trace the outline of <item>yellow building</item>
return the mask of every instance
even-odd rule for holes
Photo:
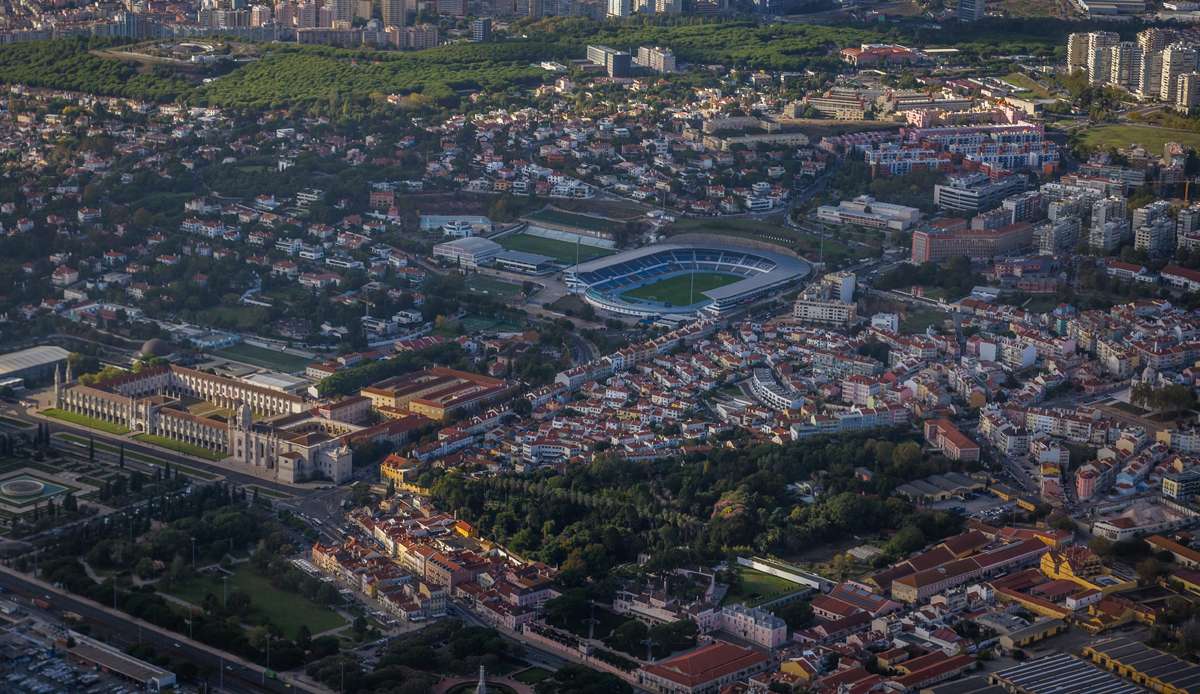
[[[1200,597],[1200,572],[1192,570],[1180,569],[1171,573],[1167,579],[1169,584],[1183,591],[1191,594]]]
[[[1066,631],[1068,627],[1065,621],[1057,618],[1053,619],[1044,619],[1024,628],[1013,631],[1000,637],[999,642],[1002,648],[1008,651],[1023,648]]]
[[[1082,652],[1083,656],[1090,659],[1097,665],[1134,683],[1159,694],[1189,694],[1196,690],[1195,682],[1200,680],[1200,666],[1180,659],[1170,654],[1150,647],[1138,640],[1126,637],[1112,637],[1087,645]]]
[[[394,453],[387,456],[380,464],[380,475],[382,480],[389,480],[398,484],[409,482],[415,479],[419,465],[418,461]]]
[[[389,417],[396,418],[405,413],[419,414],[437,421],[442,421],[460,413],[477,410],[512,393],[512,387],[505,381],[478,374],[441,367],[433,367],[425,370],[391,378],[361,389],[360,395],[370,399],[372,408]]]
[[[1075,545],[1046,553],[1041,560],[1040,571],[1050,579],[1070,581],[1086,589],[1093,589],[1101,592],[1105,595],[1135,589],[1137,585],[1136,581],[1120,579],[1108,574],[1099,556],[1083,545]]]

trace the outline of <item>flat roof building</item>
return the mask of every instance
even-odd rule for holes
[[[109,645],[83,635],[72,630],[65,645],[67,655],[72,659],[120,676],[136,683],[146,691],[158,691],[175,686],[176,682],[175,674],[129,655]]]
[[[1009,176],[994,180],[981,173],[950,177],[945,184],[934,185],[934,203],[942,210],[964,213],[975,213],[988,210],[1000,205],[1004,198],[1023,190],[1025,179],[1020,176]]]
[[[478,237],[467,237],[436,244],[433,248],[433,257],[442,258],[465,269],[472,269],[490,264],[503,250],[500,245],[490,240]]]
[[[1096,667],[1077,657],[1064,653],[1060,653],[992,673],[988,678],[991,683],[1005,688],[1008,692],[1020,694],[1061,694],[1065,692],[1086,692],[1090,694],[1144,694],[1144,689],[1123,680],[1116,675]]]
[[[1125,637],[1114,637],[1084,646],[1082,654],[1100,666],[1108,669],[1125,678],[1161,694],[1189,694],[1200,691],[1200,665],[1179,659],[1175,656],[1150,647],[1140,641]]]
[[[51,378],[55,369],[65,364],[70,353],[61,347],[46,345],[0,355],[0,378],[7,379],[18,378],[33,381]]]
[[[505,250],[494,257],[494,264],[499,268],[526,274],[541,274],[552,269],[555,258],[535,253],[512,250]]]

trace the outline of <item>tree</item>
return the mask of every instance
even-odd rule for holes
[[[1112,541],[1099,536],[1093,536],[1088,543],[1089,548],[1098,555],[1102,557],[1111,557],[1114,550]]]
[[[774,611],[775,615],[786,622],[789,628],[795,631],[805,628],[812,622],[813,616],[811,605],[807,600],[794,600],[779,608]]]
[[[1136,568],[1136,572],[1140,581],[1144,584],[1151,584],[1155,582],[1159,576],[1166,572],[1163,566],[1155,557],[1149,557],[1137,563]]]
[[[588,599],[587,590],[583,588],[574,588],[563,592],[559,597],[547,601],[544,606],[544,613],[546,621],[557,626],[570,629],[572,626],[580,624],[590,616],[590,603]]]
[[[154,571],[153,561],[148,557],[142,557],[137,563],[134,570],[135,574],[144,579],[153,575]]]
[[[68,492],[62,499],[62,507],[65,513],[73,513],[78,511],[78,503],[72,492]]]
[[[354,618],[352,628],[357,638],[360,640],[364,637],[368,628],[368,623],[365,617],[361,613]]]
[[[644,652],[644,642],[648,636],[649,631],[645,624],[635,619],[630,619],[615,628],[604,643],[617,650],[634,655]]]
[[[312,637],[310,629],[307,625],[301,625],[298,630],[296,644],[299,647],[307,652],[312,644]]]
[[[914,442],[910,441],[905,441],[894,448],[892,455],[892,464],[897,468],[902,469],[910,467],[920,461],[922,455],[920,446]]]
[[[555,671],[551,676],[534,685],[536,694],[627,694],[632,691],[630,685],[610,673],[604,673],[576,664],[570,663]]]

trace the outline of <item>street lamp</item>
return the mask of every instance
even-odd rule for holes
[[[195,545],[196,539],[194,536],[190,538],[192,547],[192,567],[194,571],[196,567]]]
[[[262,683],[265,687],[266,672],[270,669],[270,651],[271,635],[268,630],[266,637],[267,637],[266,658],[266,666],[263,671],[262,676]]]

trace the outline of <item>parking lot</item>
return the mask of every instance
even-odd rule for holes
[[[142,690],[136,686],[78,664],[69,662],[58,653],[50,654],[46,648],[27,641],[22,647],[10,636],[0,657],[0,669],[7,673],[0,682],[0,690],[13,693],[32,694],[82,693],[89,694],[134,694]]]
[[[992,494],[984,492],[965,499],[950,499],[929,504],[925,507],[938,510],[957,510],[967,516],[976,518],[990,524],[1000,521],[1012,512],[1016,505],[1013,501],[1005,502]]]

